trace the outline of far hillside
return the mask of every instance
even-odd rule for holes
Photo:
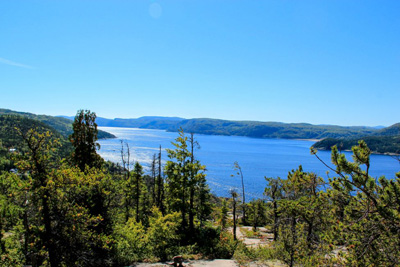
[[[176,131],[180,128],[187,132],[191,132],[203,134],[224,135],[245,136],[249,137],[262,138],[298,139],[321,139],[329,137],[350,137],[360,135],[367,135],[372,134],[378,130],[370,127],[348,127],[329,125],[314,125],[306,123],[291,123],[271,122],[249,121],[234,121],[211,119],[191,119],[182,121],[175,126],[175,128],[170,128],[170,130]]]
[[[14,114],[8,115],[0,115],[0,173],[5,170],[9,171],[15,167],[13,158],[10,152],[15,151],[26,152],[26,145],[20,133],[27,134],[30,129],[34,129],[36,132],[41,133],[50,132],[53,139],[57,139],[60,145],[57,150],[57,154],[62,158],[66,157],[72,153],[72,145],[67,139],[52,127],[49,126],[43,122]]]
[[[385,153],[400,154],[400,122],[391,126],[381,129],[377,131],[372,135],[367,136],[365,135],[352,138],[327,138],[314,144],[315,149],[329,150],[335,145],[342,150],[350,150],[352,146],[357,145],[359,140],[364,140],[367,144],[370,149],[375,153]]]
[[[96,118],[96,122],[98,126],[109,127],[120,127],[133,128],[156,129],[167,130],[171,128],[171,127],[175,127],[178,123],[184,120],[183,118],[175,117],[171,117],[149,116],[143,116],[145,117],[125,119],[120,118],[110,119],[99,117]],[[72,116],[61,116],[68,119],[72,120],[75,118]]]
[[[199,134],[237,136],[244,136],[258,138],[304,139],[321,139],[329,137],[333,138],[346,137],[352,137],[362,135],[370,135],[375,133],[380,130],[372,127],[349,127],[329,125],[314,125],[306,123],[293,123],[271,122],[249,121],[234,121],[215,119],[204,118],[192,119],[185,119],[177,117],[163,117],[149,116],[140,118],[122,119],[118,118],[114,119],[109,119],[98,117],[96,120],[98,126],[111,127],[143,128],[146,129],[158,129],[176,132],[181,128],[186,132],[191,132]],[[63,116],[64,118],[73,119],[73,117]]]
[[[72,124],[71,120],[65,118],[46,115],[37,115],[32,113],[22,112],[15,111],[7,109],[0,109],[0,115],[17,115],[25,117],[31,119],[40,121],[49,126],[53,128],[57,131],[63,136],[67,138],[73,131],[72,128]],[[99,130],[98,133],[98,139],[115,138],[117,137],[114,135],[104,131]]]

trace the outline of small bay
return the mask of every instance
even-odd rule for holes
[[[249,198],[261,198],[266,184],[264,177],[277,177],[286,178],[289,171],[297,168],[302,165],[304,171],[316,173],[326,180],[334,175],[333,171],[327,174],[328,168],[321,163],[315,156],[310,154],[310,148],[315,142],[306,140],[268,139],[262,139],[234,136],[194,135],[201,147],[195,152],[195,156],[207,169],[207,180],[212,192],[219,196],[228,196],[229,189],[236,188],[241,192],[241,180],[234,169],[234,161],[238,162],[242,169],[246,192]],[[105,127],[98,128],[116,135],[117,139],[104,139],[98,141],[101,146],[99,153],[104,159],[117,163],[121,163],[121,140],[129,144],[132,159],[144,165],[147,174],[154,153],[158,153],[160,144],[162,148],[162,156],[163,164],[168,159],[165,148],[173,149],[172,141],[177,137],[178,133],[160,130],[129,128]],[[395,173],[400,170],[400,163],[389,155],[371,155],[371,163],[370,174],[377,178],[383,174],[388,178],[395,178]],[[319,151],[318,156],[331,166],[330,157],[330,151]],[[347,158],[351,160],[351,152],[344,152]]]

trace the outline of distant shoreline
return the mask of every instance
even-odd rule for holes
[[[233,135],[219,134],[199,133],[193,133],[198,135],[217,136],[223,136],[238,137],[242,137],[260,139],[275,139],[280,140],[278,139],[285,140],[289,140],[308,141],[317,142],[322,140],[324,139],[316,139],[310,138],[312,139],[300,138],[285,138],[265,137],[258,137],[242,135]],[[179,131],[165,129],[147,128],[119,126],[97,126],[100,128],[117,128],[128,129],[147,130],[155,130],[168,132],[172,133],[176,133]],[[112,138],[102,138],[105,139],[114,139]]]
[[[324,139],[285,139],[288,140],[293,140],[308,141],[318,142]],[[282,139],[284,139],[283,137]]]

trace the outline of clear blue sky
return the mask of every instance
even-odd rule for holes
[[[400,79],[400,0],[366,0],[273,0],[269,1],[203,0],[180,1],[136,0],[1,0],[0,5],[0,107],[41,114],[58,115],[74,115],[78,109],[90,109],[102,117],[132,118],[149,115],[176,116],[187,118],[209,117],[236,120],[253,120],[348,125],[390,125],[399,121]]]

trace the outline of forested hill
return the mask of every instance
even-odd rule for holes
[[[38,115],[30,113],[24,112],[19,112],[7,109],[0,109],[0,115],[17,115],[25,117],[31,119],[40,121],[58,131],[62,136],[67,137],[73,132],[72,128],[72,124],[71,120],[65,118],[46,115]],[[99,130],[98,133],[98,139],[115,138],[117,137],[114,135],[104,131]]]
[[[363,135],[370,135],[375,133],[380,130],[370,127],[346,127],[330,125],[315,125],[304,123],[258,122],[260,121],[232,121],[206,118],[202,119],[186,119],[175,117],[152,117],[148,116],[135,119],[108,119],[99,117],[95,120],[99,126],[112,127],[126,127],[150,129],[159,129],[171,131],[177,131],[181,128],[186,132],[191,132],[199,134],[237,136],[243,136],[259,138],[305,139],[321,139],[329,137],[333,138],[346,137],[351,137]],[[74,119],[72,117],[64,116],[64,118]]]
[[[351,138],[327,138],[316,143],[313,146],[317,149],[330,150],[332,146],[336,145],[339,149],[344,150],[350,150],[352,146],[357,145],[359,140],[364,140],[372,151],[376,153],[389,153],[400,154],[400,122],[389,127],[384,128],[377,131],[372,135],[368,136],[364,135]]]
[[[60,157],[65,157],[70,154],[72,150],[72,146],[68,139],[62,135],[58,131],[44,123],[38,120],[31,119],[26,117],[13,114],[7,115],[0,115],[0,171],[6,169],[11,169],[11,164],[9,168],[4,168],[4,160],[9,157],[8,150],[11,149],[15,149],[19,151],[24,151],[27,149],[24,142],[22,137],[16,129],[18,128],[21,132],[26,134],[28,130],[33,129],[37,132],[42,134],[46,132],[50,132],[53,139],[57,139],[59,143],[58,153]]]
[[[0,115],[0,140],[3,147],[8,148],[14,148],[21,149],[23,142],[22,137],[17,133],[16,128],[20,129],[22,132],[26,132],[30,129],[34,129],[40,133],[43,133],[47,131],[51,132],[54,137],[59,138],[63,138],[60,133],[56,131],[51,127],[40,121],[31,119],[21,116],[11,114],[9,115]]]
[[[377,131],[376,129],[368,127],[348,127],[329,125],[315,125],[304,123],[292,123],[270,122],[248,121],[233,121],[213,119],[190,119],[179,122],[174,128],[170,128],[169,130],[177,131],[180,127],[186,132],[191,132],[203,134],[224,135],[245,136],[249,137],[264,138],[298,139],[321,139],[329,137],[349,137],[361,135],[369,135]]]

